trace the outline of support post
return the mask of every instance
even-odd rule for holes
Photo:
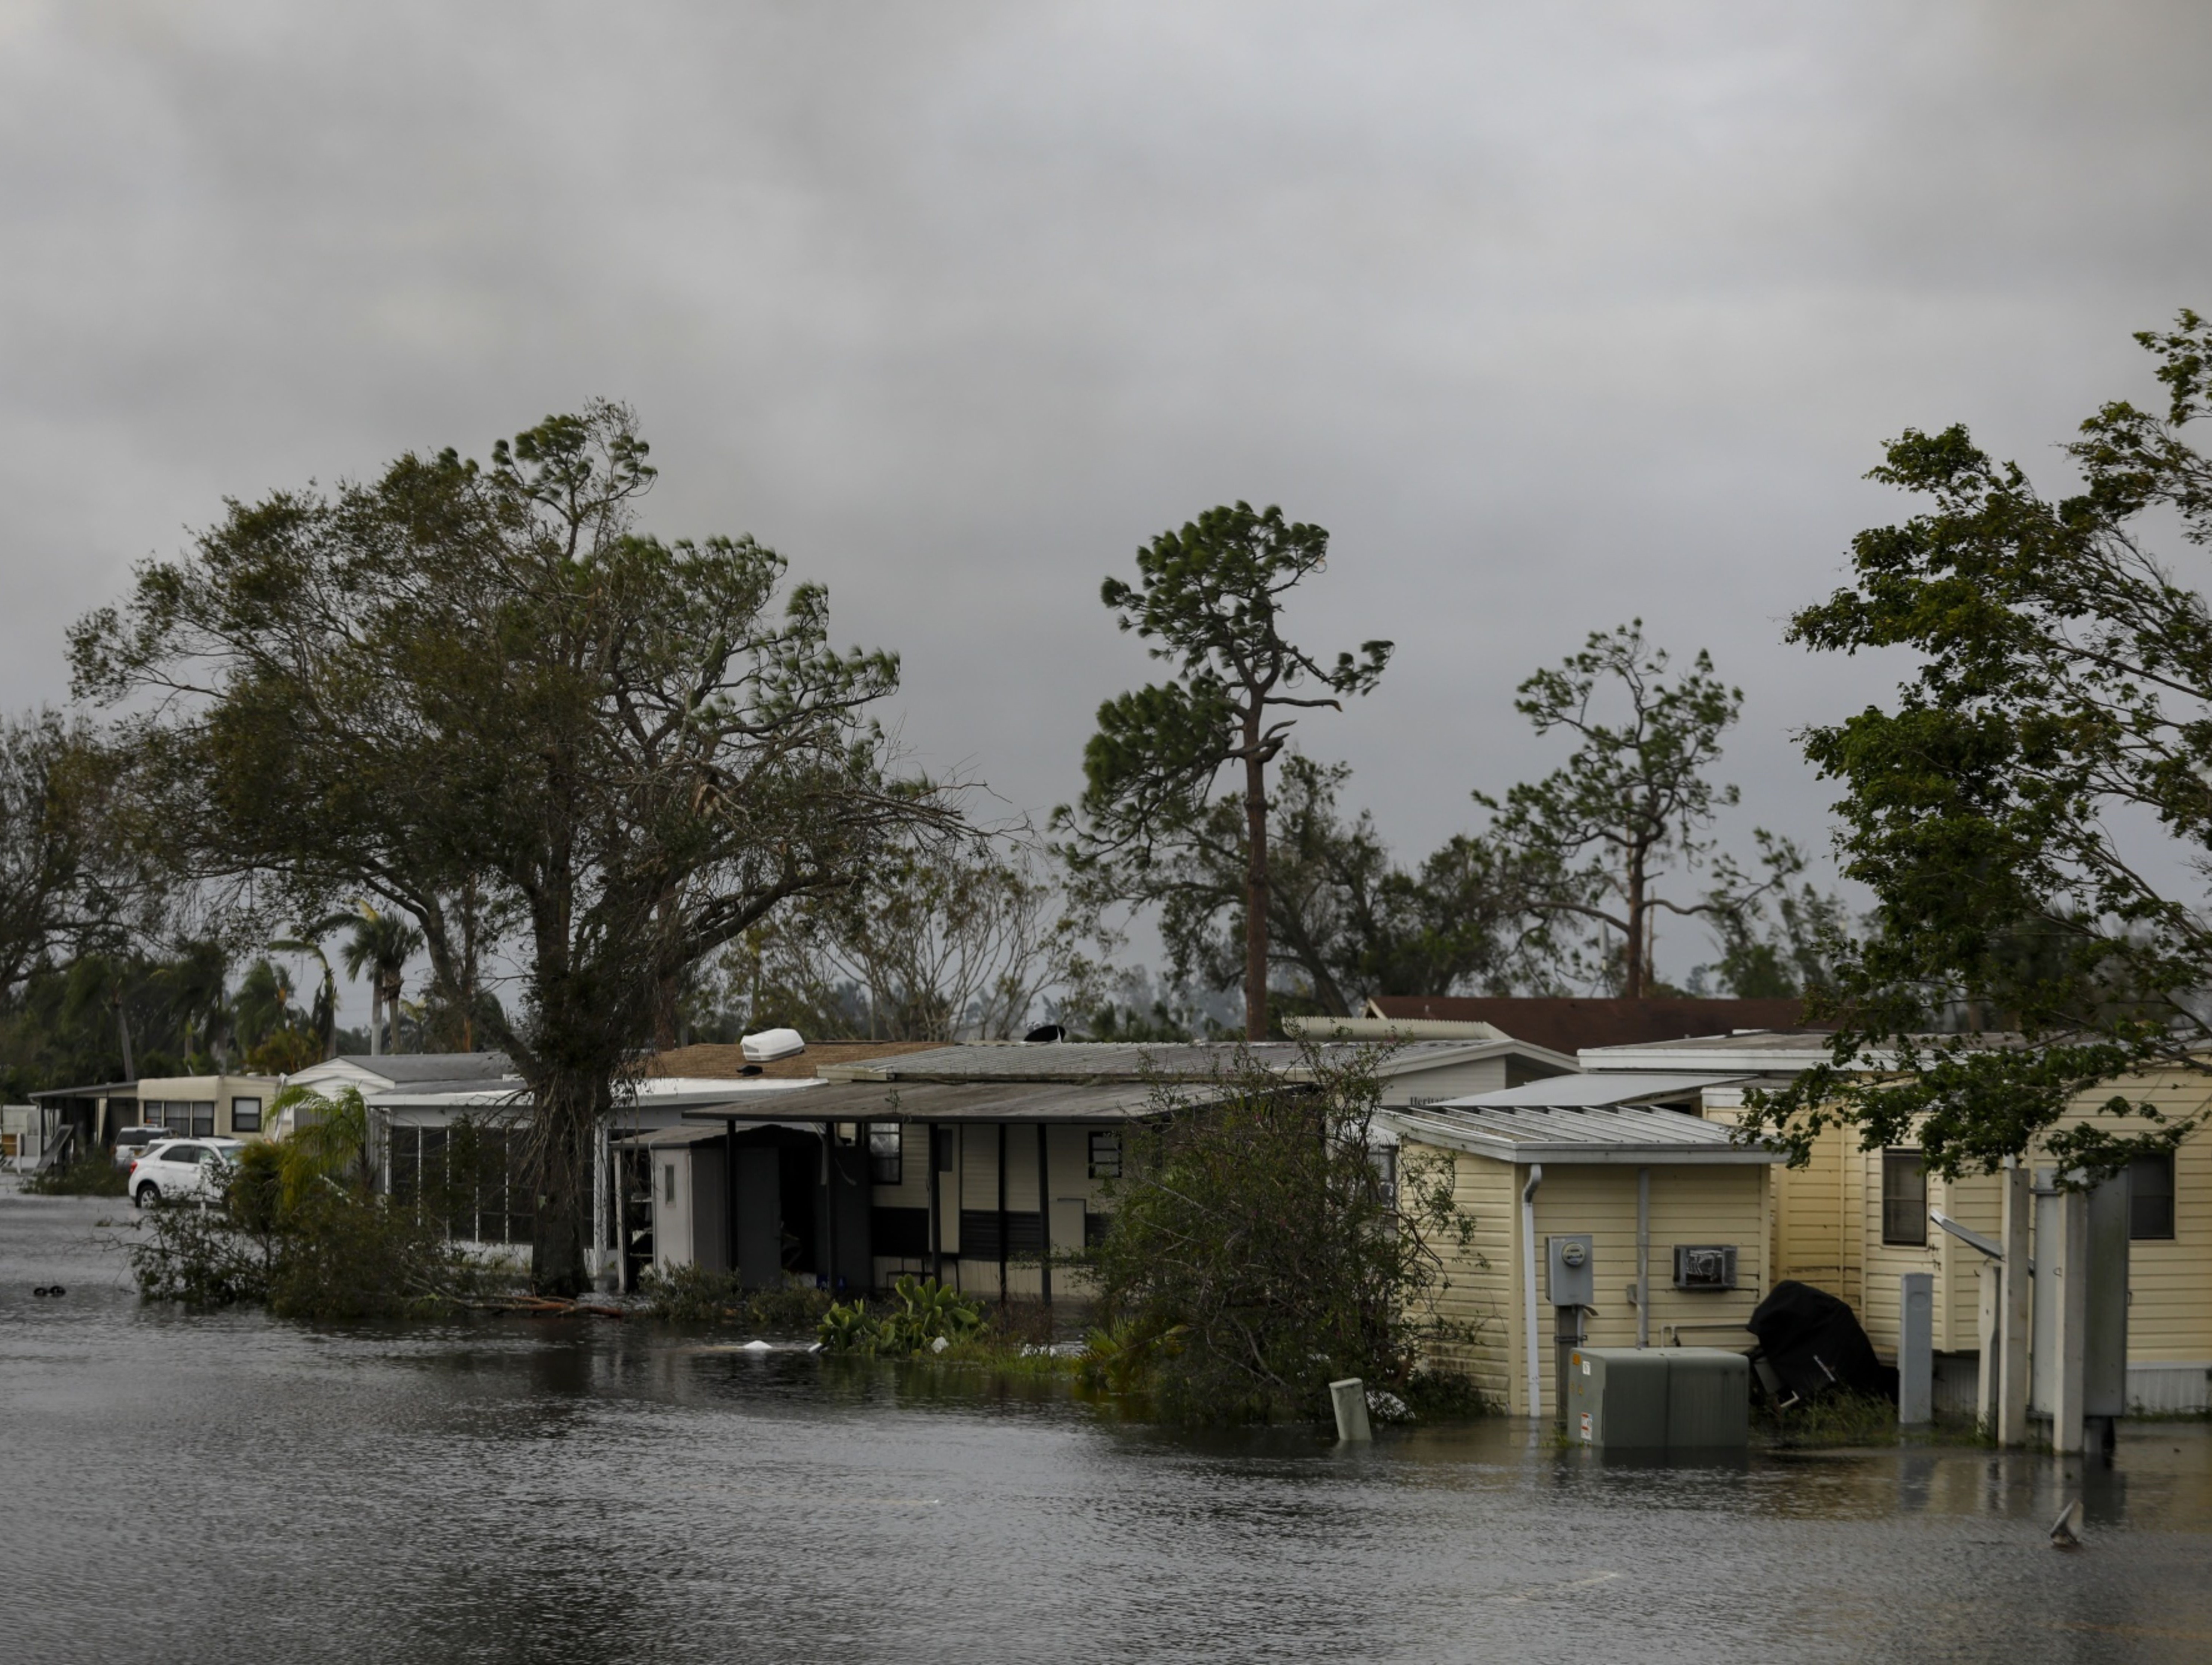
[[[997,1124],[996,1155],[999,1298],[1002,1304],[1008,1300],[1008,1241],[1007,1123],[1001,1121]]]
[[[1522,1241],[1523,1332],[1527,1414],[1533,1419],[1540,1417],[1540,1371],[1539,1357],[1537,1278],[1534,1207],[1534,1198],[1543,1177],[1541,1164],[1531,1164],[1521,1195],[1521,1228]]]
[[[836,1297],[836,1271],[837,1216],[836,1188],[836,1123],[830,1121],[821,1122],[823,1145],[823,1192],[824,1199],[823,1221],[823,1259],[824,1285],[834,1301]]]
[[[928,1217],[928,1248],[933,1279],[941,1285],[944,1280],[941,1151],[943,1130],[939,1123],[927,1123],[927,1158],[926,1162]]]
[[[1903,1427],[1923,1425],[1933,1421],[1933,1368],[1934,1277],[1929,1273],[1908,1273],[1900,1275],[1900,1331],[1898,1354],[1899,1383],[1899,1423]]]
[[[2025,1162],[2011,1158],[2002,1172],[2002,1242],[2004,1261],[1998,1343],[1996,1442],[2002,1448],[2017,1448],[2026,1444],[2030,1389],[2029,1351],[2033,1292],[2030,1268],[2031,1175]]]
[[[1650,1344],[1650,1171],[1648,1167],[1638,1170],[1637,1208],[1637,1347],[1647,1349]]]
[[[2039,1273],[2055,1279],[2056,1335],[2038,1340],[2054,1348],[2052,1449],[2059,1455],[2078,1454],[2084,1449],[2086,1339],[2089,1279],[2087,1260],[2087,1195],[2079,1189],[2063,1190],[2055,1212],[2060,1223],[2057,1243],[2039,1245]]]
[[[1049,1310],[1053,1301],[1050,1259],[1053,1250],[1050,1232],[1051,1193],[1049,1181],[1048,1127],[1042,1121],[1036,1126],[1036,1191],[1040,1237],[1040,1266],[1041,1295],[1043,1304]]]
[[[1978,1428],[1984,1436],[1994,1437],[1997,1425],[1997,1383],[2003,1272],[2001,1261],[1984,1261],[1978,1269],[1978,1368],[1976,1413]]]
[[[726,1269],[734,1279],[740,1276],[738,1214],[737,1145],[737,1121],[732,1118],[725,1118],[723,1123],[725,1139],[723,1150]]]

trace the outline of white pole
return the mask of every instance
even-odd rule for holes
[[[1538,1355],[1538,1298],[1534,1206],[1532,1201],[1543,1176],[1540,1164],[1532,1164],[1521,1195],[1524,1297],[1524,1347],[1526,1370],[1527,1414],[1533,1418],[1540,1418],[1540,1373]]]
[[[2018,1158],[2009,1158],[2001,1176],[2002,1195],[2001,1237],[2004,1253],[1998,1340],[1996,1440],[2000,1447],[2016,1448],[2026,1444],[2029,1392],[2029,1345],[2033,1291],[2030,1273],[2030,1224],[2033,1206],[2028,1167]]]
[[[2089,1280],[2087,1263],[2087,1197],[2084,1191],[2071,1189],[2063,1192],[2056,1213],[2061,1224],[2058,1243],[2039,1246],[2039,1273],[2056,1279],[2056,1335],[2038,1340],[2039,1345],[2051,1345],[2055,1352],[2052,1448],[2057,1455],[2079,1454],[2084,1447],[2087,1303]]]

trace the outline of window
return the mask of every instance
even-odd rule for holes
[[[204,1147],[188,1144],[172,1145],[161,1153],[161,1160],[182,1165],[191,1165],[202,1163],[207,1153]]]
[[[675,1164],[669,1163],[664,1164],[664,1203],[672,1205],[675,1202],[677,1189],[677,1172]]]
[[[1091,1131],[1088,1136],[1088,1173],[1091,1179],[1118,1179],[1121,1175],[1121,1136],[1118,1131]]]
[[[258,1097],[234,1097],[231,1101],[232,1132],[236,1133],[259,1133],[262,1128],[262,1100]]]
[[[215,1135],[215,1103],[211,1101],[195,1101],[183,1107],[189,1114],[191,1133],[194,1137],[210,1138]]]
[[[1891,1150],[1883,1152],[1881,1174],[1882,1242],[1887,1245],[1924,1246],[1928,1242],[1927,1183],[1922,1153],[1917,1150]]]
[[[868,1134],[870,1182],[884,1185],[899,1185],[902,1180],[902,1128],[898,1123],[870,1125]]]
[[[2175,1238],[2175,1163],[2171,1152],[2155,1155],[2137,1157],[2130,1163],[2130,1238],[2136,1240],[2170,1240]]]
[[[388,1133],[392,1193],[395,1200],[412,1203],[434,1218],[442,1215],[447,1235],[456,1239],[489,1243],[527,1243],[532,1238],[534,1224],[521,1138],[507,1130],[457,1121],[450,1127],[394,1126]]]

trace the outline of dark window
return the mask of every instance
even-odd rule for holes
[[[530,1205],[522,1139],[508,1132],[458,1122],[452,1127],[394,1127],[389,1132],[392,1195],[443,1216],[447,1235],[456,1239],[491,1243],[523,1243],[531,1242],[535,1221]]]
[[[1922,1153],[1917,1150],[1891,1150],[1882,1152],[1882,1243],[1892,1245],[1924,1246],[1928,1240],[1927,1183]]]
[[[872,1211],[871,1231],[873,1253],[888,1257],[918,1259],[927,1255],[929,1211],[925,1207],[874,1207]]]
[[[215,1104],[213,1101],[196,1101],[188,1105],[191,1123],[190,1131],[194,1137],[210,1138],[215,1135]]]
[[[2176,1236],[2174,1156],[2170,1152],[2133,1158],[2129,1166],[2130,1197],[2130,1237],[2137,1240],[2171,1240]]]
[[[1002,1257],[998,1229],[1000,1216],[993,1210],[963,1210],[960,1218],[960,1256],[969,1260],[994,1261]],[[1005,1257],[1014,1260],[1038,1258],[1042,1247],[1041,1218],[1036,1212],[1008,1212],[1005,1217],[1006,1226]]]
[[[677,1174],[675,1164],[669,1163],[664,1164],[664,1187],[663,1203],[672,1205],[676,1200]]]
[[[902,1181],[902,1127],[898,1123],[887,1124],[872,1124],[869,1128],[868,1146],[871,1182],[878,1184],[897,1185]]]
[[[1088,1136],[1088,1173],[1091,1179],[1118,1179],[1121,1174],[1121,1134],[1117,1130],[1091,1131]]]
[[[940,1174],[956,1172],[957,1163],[958,1128],[932,1129],[936,1148],[936,1166]]]
[[[204,1161],[206,1152],[204,1147],[187,1144],[173,1145],[162,1153],[161,1159],[173,1163],[187,1165],[196,1164]]]
[[[1086,1211],[1084,1218],[1084,1241],[1085,1248],[1095,1248],[1104,1241],[1112,1221],[1112,1214],[1096,1213]]]
[[[236,1133],[258,1133],[262,1125],[262,1101],[258,1097],[234,1097],[231,1102],[232,1130]]]

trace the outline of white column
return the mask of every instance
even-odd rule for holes
[[[1977,1269],[1978,1290],[1978,1355],[1976,1413],[1978,1431],[1993,1437],[1997,1424],[1997,1384],[2003,1271],[2000,1262],[1984,1260]]]
[[[2039,1273],[2056,1280],[2056,1335],[2037,1338],[2038,1346],[2051,1345],[2055,1354],[2052,1446],[2057,1454],[2076,1454],[2084,1449],[2087,1303],[2089,1282],[2087,1262],[2087,1196],[2079,1189],[2063,1191],[2055,1212],[2061,1224],[2057,1242],[2038,1245]]]
[[[2004,1258],[1998,1340],[1996,1440],[2001,1447],[2014,1448],[2026,1444],[2029,1395],[2029,1345],[2033,1288],[2030,1277],[2030,1222],[2033,1206],[2029,1170],[2024,1162],[2011,1158],[2000,1175],[2002,1198],[2001,1237]]]

